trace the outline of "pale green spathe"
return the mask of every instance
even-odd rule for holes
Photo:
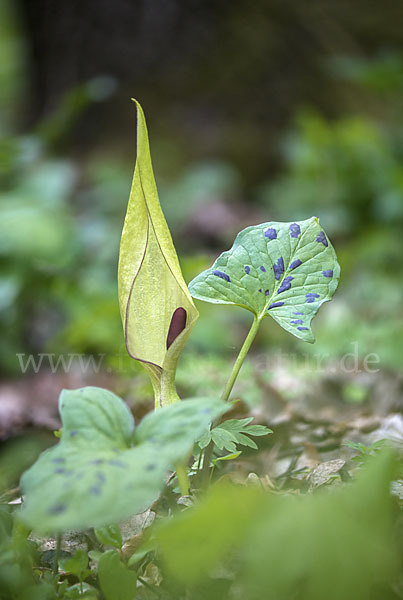
[[[145,116],[139,103],[135,100],[137,108],[137,156],[132,186],[121,239],[118,277],[120,310],[123,323],[127,350],[131,356],[142,363],[149,373],[154,387],[156,406],[162,406],[178,400],[174,382],[177,360],[195,322],[198,317],[198,313],[184,281],[170,233],[160,205],[152,167]],[[186,310],[186,326],[167,349],[167,338],[173,314],[178,307]]]

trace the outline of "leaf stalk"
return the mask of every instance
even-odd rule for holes
[[[232,390],[240,370],[248,352],[255,338],[261,323],[263,316],[254,315],[254,320],[247,336],[241,348],[221,397],[224,402],[228,401]],[[202,474],[202,479],[205,484],[211,480],[212,474],[209,476],[210,463],[214,446],[212,440],[206,448],[203,461]]]
[[[255,338],[261,322],[262,318],[255,315],[252,325],[235,362],[231,373],[223,392],[221,397],[223,401],[228,401],[233,387],[237,377],[245,359],[248,352]]]

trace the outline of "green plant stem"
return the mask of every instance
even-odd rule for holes
[[[57,534],[56,541],[56,545],[54,558],[53,569],[53,573],[56,577],[57,576],[59,571],[59,567],[58,562],[60,558],[61,548],[62,535],[61,534]]]
[[[229,378],[221,397],[223,401],[228,401],[233,387],[240,370],[248,352],[254,340],[260,325],[261,318],[254,316],[254,320],[247,336],[243,344],[236,360]]]
[[[186,465],[180,464],[176,464],[175,467],[181,495],[184,496],[189,495],[189,490],[190,486],[187,471]]]
[[[254,319],[252,325],[235,362],[231,373],[223,392],[221,398],[224,402],[228,401],[235,382],[247,354],[255,338],[263,316],[258,317],[254,315]],[[212,479],[209,476],[209,468],[214,446],[214,444],[211,440],[205,451],[202,472],[202,480],[205,485]]]

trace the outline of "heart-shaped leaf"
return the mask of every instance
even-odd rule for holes
[[[93,527],[99,527],[120,521],[144,510],[156,500],[165,485],[167,476],[175,463],[185,459],[203,429],[207,429],[212,421],[231,406],[211,398],[186,400],[160,410],[144,419],[133,437],[133,419],[129,410],[122,400],[110,392],[99,388],[90,387],[72,391],[63,391],[60,397],[59,406],[63,426],[60,443],[42,453],[36,463],[22,476],[21,485],[25,497],[21,516],[25,522],[39,533],[49,533]]]
[[[239,305],[251,311],[260,320],[270,315],[285,329],[297,337],[308,342],[315,342],[310,323],[321,305],[332,297],[337,287],[340,274],[340,268],[333,248],[316,217],[302,221],[290,223],[270,222],[246,228],[238,234],[231,249],[221,254],[211,268],[198,275],[188,286],[193,297],[209,302],[215,303]]]
[[[174,380],[177,360],[195,322],[198,314],[183,277],[171,236],[160,205],[152,167],[146,123],[141,105],[137,101],[137,156],[132,186],[120,246],[118,282],[119,286],[119,300],[127,350],[132,357],[140,361],[149,373],[154,389],[156,406],[161,406],[178,401]]]

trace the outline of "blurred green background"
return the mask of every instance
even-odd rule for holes
[[[403,263],[402,259],[403,189],[403,72],[402,3],[396,0],[377,3],[316,0],[309,2],[246,0],[180,3],[176,0],[93,0],[59,3],[52,0],[0,0],[0,171],[1,191],[0,246],[0,355],[2,415],[23,394],[56,398],[61,387],[98,383],[134,398],[149,398],[150,390],[141,369],[126,357],[118,308],[116,276],[119,242],[135,158],[135,109],[129,97],[139,98],[147,115],[154,167],[162,205],[173,236],[187,281],[206,268],[244,226],[270,220],[297,220],[317,215],[336,248],[342,268],[341,284],[333,302],[323,307],[313,326],[318,340],[312,347],[293,338],[268,318],[254,346],[254,353],[275,359],[280,349],[288,354],[289,368],[307,379],[324,376],[308,366],[317,359],[337,370],[344,355],[356,351],[359,372],[366,356],[376,354],[374,367],[398,381],[403,355]],[[182,359],[178,374],[179,391],[185,396],[204,391],[219,392],[230,367],[230,363],[248,328],[250,316],[238,308],[199,305],[201,316]],[[52,369],[46,356],[38,369],[22,367],[32,353],[37,364],[41,353],[56,357],[82,354],[102,361],[99,373],[81,368],[76,356],[68,369]],[[366,381],[347,382],[341,393],[346,402],[364,402]],[[260,401],[247,366],[248,385],[238,387],[245,400]],[[26,418],[20,415],[2,422],[0,434],[5,437]],[[48,425],[51,421],[30,415],[31,422]],[[269,364],[262,367],[264,377],[273,377]]]

